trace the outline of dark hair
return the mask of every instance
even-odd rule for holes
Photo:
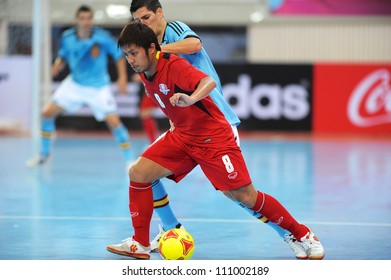
[[[75,16],[78,17],[81,12],[91,12],[92,14],[93,10],[90,7],[86,5],[83,5],[79,7],[76,12]]]
[[[156,50],[160,51],[161,49],[156,35],[151,28],[144,24],[138,23],[133,22],[125,26],[121,32],[118,39],[118,44],[117,44],[119,48],[123,48],[125,46],[135,45],[138,47],[144,48],[146,52],[150,47],[153,42],[156,46]]]
[[[131,14],[143,7],[145,7],[149,10],[155,13],[158,8],[163,8],[158,0],[132,0],[130,6],[130,12]]]

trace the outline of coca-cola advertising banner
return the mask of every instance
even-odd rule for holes
[[[215,66],[221,81],[225,98],[240,118],[242,122],[239,128],[243,130],[263,130],[286,131],[311,131],[312,107],[312,75],[313,69],[312,65],[296,65],[264,64],[260,65],[242,64],[237,65],[233,64],[225,65],[217,64]]]
[[[391,134],[391,89],[390,84],[391,68],[391,64],[315,64],[314,69],[314,107],[313,130],[316,132],[350,132],[354,133],[358,132],[386,134]]]

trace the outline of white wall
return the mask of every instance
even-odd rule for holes
[[[391,62],[391,17],[377,17],[365,18],[361,17],[347,18],[333,18],[327,17],[319,19],[311,18],[293,18],[271,19],[265,20],[257,24],[250,25],[248,28],[247,60],[252,63],[263,62],[300,63],[325,62]]]
[[[0,131],[4,130],[24,132],[29,130],[31,123],[31,99],[32,77],[32,61],[31,57],[21,56],[6,57],[0,56]]]

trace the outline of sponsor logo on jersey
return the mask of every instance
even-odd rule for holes
[[[160,92],[161,92],[165,95],[166,95],[168,94],[170,90],[167,86],[168,85],[163,84],[159,84],[159,88]]]
[[[95,44],[92,48],[91,51],[91,56],[95,58],[99,56],[100,52],[100,48],[99,46]]]

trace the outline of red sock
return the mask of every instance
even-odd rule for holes
[[[157,124],[156,120],[152,117],[148,117],[143,119],[142,118],[142,123],[144,132],[145,132],[149,139],[150,143],[153,143],[156,139],[158,137]]]
[[[129,191],[129,208],[131,216],[132,223],[134,228],[134,234],[133,238],[144,246],[149,246],[150,244],[149,238],[150,234],[150,224],[153,212],[153,194],[150,182],[147,184],[138,183],[134,182],[130,182]]]
[[[303,225],[298,223],[282,205],[273,197],[267,194],[258,191],[257,201],[253,208],[250,209],[259,213],[264,216],[270,221],[291,232],[299,241],[301,237],[308,233],[308,228]]]

